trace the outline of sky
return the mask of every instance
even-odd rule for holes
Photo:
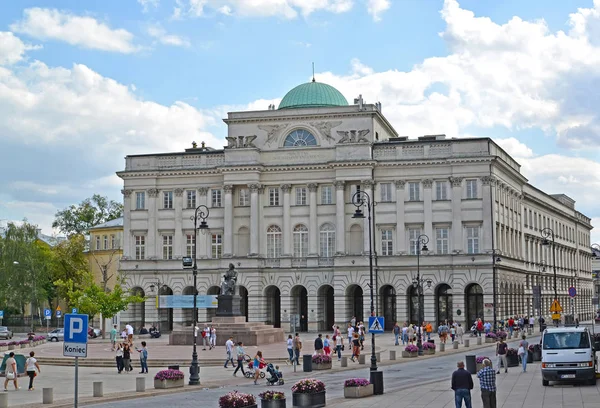
[[[73,0],[0,0],[0,224],[26,219],[50,235],[55,212],[98,193],[121,202],[122,181],[114,173],[124,169],[125,155],[180,151],[195,141],[220,149],[225,143],[226,127],[222,120],[228,111],[262,109],[279,102],[288,90],[311,79],[314,61],[317,80],[337,87],[350,102],[361,93],[368,103],[382,102],[382,111],[401,136],[445,133],[449,137],[492,137],[522,165],[522,172],[532,184],[548,193],[564,193],[576,200],[576,208],[600,224],[600,207],[595,204],[600,186],[600,91],[600,0],[502,0],[162,0],[107,0],[102,2]],[[600,229],[592,231],[592,242],[600,242]]]

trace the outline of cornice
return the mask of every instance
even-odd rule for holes
[[[138,178],[146,178],[150,177],[155,178],[169,176],[186,176],[209,175],[214,175],[222,173],[218,168],[212,168],[210,169],[202,170],[198,170],[160,171],[161,170],[143,172],[145,171],[134,171],[118,172],[117,175],[123,179]]]
[[[366,110],[367,111],[344,112],[324,114],[307,114],[296,116],[287,116],[268,117],[242,118],[233,119],[227,118],[223,119],[223,122],[227,124],[255,123],[276,122],[281,122],[300,121],[320,119],[331,119],[343,117],[347,118],[365,116],[372,116],[376,114],[376,111]]]

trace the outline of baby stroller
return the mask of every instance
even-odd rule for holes
[[[267,380],[267,385],[284,385],[283,374],[276,369],[271,362],[267,366],[267,371],[270,375],[270,376]]]
[[[253,365],[253,360],[248,356],[246,356],[246,361],[248,364],[247,368],[245,372],[245,377],[248,378],[253,378],[255,374],[255,369]],[[262,378],[265,378],[265,373],[261,371],[259,375],[261,379]],[[264,364],[260,363],[259,368],[264,368]]]

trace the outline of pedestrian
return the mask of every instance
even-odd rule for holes
[[[128,323],[127,323],[125,328],[126,328],[127,335],[127,339],[130,346],[133,344],[133,335],[134,331],[132,326]]]
[[[118,373],[119,375],[123,370],[124,366],[123,357],[123,345],[119,342],[116,346],[116,362]]]
[[[325,354],[325,355],[329,356],[331,353],[331,343],[328,333],[325,337],[325,338],[323,341],[323,350]]]
[[[315,339],[314,344],[315,354],[323,354],[324,351],[323,350],[324,346],[322,338],[322,334],[318,334],[318,337]]]
[[[430,341],[431,339],[431,334],[433,329],[431,324],[430,322],[426,322],[425,330],[426,330],[427,337],[427,341]]]
[[[207,326],[209,325],[205,325],[201,335],[202,335],[203,343],[203,349],[205,352],[207,344],[208,345],[210,349],[210,328]]]
[[[363,323],[362,320],[359,324],[358,328],[361,350],[364,350],[365,329],[365,328]]]
[[[16,361],[14,357],[15,353],[11,351],[8,358],[5,363],[5,375],[6,377],[4,383],[4,391],[8,391],[7,386],[8,386],[8,382],[12,380],[15,388],[15,390],[19,390],[18,382],[17,367]]]
[[[347,329],[347,333],[348,341],[351,345],[353,339],[353,335],[355,331],[355,327],[350,324],[349,324]]]
[[[478,379],[479,377],[481,392],[481,396],[483,404],[483,408],[496,408],[496,374],[494,371],[490,360],[486,358],[483,361],[483,367],[477,374]]]
[[[414,330],[412,324],[408,326],[407,331],[407,335],[408,343],[412,345],[414,340],[413,341],[414,335]]]
[[[396,322],[393,328],[393,332],[395,339],[395,345],[398,346],[399,344],[399,339],[401,332],[401,330],[398,324],[398,322]]]
[[[126,329],[123,329],[121,332],[121,336],[123,344],[126,340],[127,338],[127,333]]]
[[[352,355],[351,359],[354,363],[355,359],[356,356],[357,360],[360,354],[360,341],[358,333],[354,333],[353,335],[353,339],[351,343],[352,345]]]
[[[507,354],[508,346],[504,341],[504,340],[501,336],[496,346],[496,355],[498,359],[497,362],[497,374],[500,374],[501,363],[503,364],[505,369],[505,373],[507,373],[507,367],[508,369],[507,362]]]
[[[401,337],[402,335],[402,345],[404,345],[408,344],[408,332],[407,334],[408,329],[406,321],[403,325],[402,330]]]
[[[216,343],[217,339],[216,334],[216,328],[213,326],[211,326],[210,331],[210,348],[211,350],[216,347]]]
[[[288,334],[287,345],[287,350],[289,357],[289,363],[288,362],[288,360],[286,360],[286,364],[291,364],[293,364],[294,360],[293,340],[293,336],[290,334],[289,336]]]
[[[509,332],[511,337],[512,337],[514,328],[514,319],[511,317],[510,316],[507,323]]]
[[[111,351],[115,351],[117,338],[118,331],[117,329],[117,325],[115,324],[111,330],[110,332],[111,350]]]
[[[457,370],[453,372],[452,377],[451,384],[451,388],[455,393],[455,408],[462,408],[462,401],[464,400],[466,408],[472,408],[471,401],[471,395],[470,390],[473,389],[473,382],[471,374],[464,369],[464,362],[460,360],[457,364]]]
[[[34,357],[35,353],[36,352],[32,351],[30,352],[30,356],[26,361],[26,370],[27,374],[29,377],[29,385],[28,390],[30,391],[34,390],[33,383],[34,379],[37,374],[41,372],[40,369],[39,365],[37,361]],[[37,372],[36,374],[36,370],[37,368]]]
[[[532,316],[530,316],[529,319],[529,327],[530,333],[533,333],[535,321],[535,318]]]
[[[354,315],[351,319],[350,324],[350,326],[355,327],[356,325],[356,318]]]
[[[336,350],[338,357],[338,361],[342,360],[341,359],[341,354],[343,350],[343,337],[338,334],[337,336],[336,334],[335,341]]]
[[[238,342],[236,350],[237,358],[237,366],[233,373],[234,378],[236,375],[237,371],[241,369],[242,374],[245,375],[245,372],[243,367],[244,361],[246,354],[243,348],[243,344],[242,342]]]
[[[296,363],[296,365],[299,365],[299,356],[302,349],[302,342],[300,338],[299,333],[295,333],[295,337],[293,343],[294,354]]]
[[[147,360],[148,356],[148,352],[145,341],[141,341],[142,348],[140,349],[136,349],[140,354],[140,360],[141,370],[140,374],[146,373],[147,375],[148,371]]]
[[[254,359],[253,363],[253,367],[255,371],[254,380],[254,384],[258,386],[258,380],[260,376],[260,366],[262,362],[264,365],[264,361],[262,356],[262,352],[259,350],[255,356]]]
[[[450,331],[450,332],[452,343],[454,343],[456,336],[456,330],[454,326],[451,326]]]
[[[227,368],[230,361],[231,361],[233,367],[235,367],[235,365],[233,357],[234,350],[233,349],[234,347],[233,336],[230,336],[228,340],[227,340],[225,344],[226,350],[226,359],[224,364],[224,368]]]
[[[484,329],[483,320],[482,322],[481,318],[478,318],[477,321],[476,325],[478,336],[481,337],[481,335]]]
[[[460,344],[463,344],[464,329],[459,322],[456,329],[456,333],[458,338],[460,342]]]
[[[526,371],[527,365],[528,351],[528,347],[529,345],[525,334],[522,334],[522,339],[519,345],[518,353],[521,359],[523,372],[524,374]]]
[[[133,370],[133,369],[131,365],[131,352],[130,347],[128,343],[125,343],[123,347],[123,366],[125,370],[126,373],[128,373]]]

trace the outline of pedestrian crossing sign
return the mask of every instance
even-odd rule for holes
[[[368,331],[371,333],[384,333],[384,317],[382,316],[371,316],[369,318]]]

